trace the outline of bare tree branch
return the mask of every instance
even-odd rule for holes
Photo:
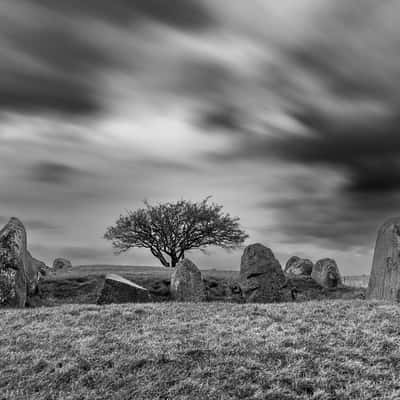
[[[185,251],[193,249],[203,250],[208,246],[218,246],[229,250],[240,246],[248,236],[240,227],[238,218],[222,212],[222,206],[214,203],[209,203],[210,196],[199,202],[180,200],[174,203],[165,203],[153,205],[145,201],[145,207],[134,211],[127,211],[126,215],[121,215],[114,226],[108,227],[104,236],[107,239],[112,241],[113,246],[119,254],[133,248],[148,248],[154,256],[159,259],[162,265],[173,267],[184,257]]]

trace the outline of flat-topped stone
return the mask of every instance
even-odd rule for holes
[[[151,301],[151,296],[149,290],[119,275],[111,273],[106,275],[104,280],[104,284],[101,289],[97,299],[97,304],[126,303],[138,303]]]

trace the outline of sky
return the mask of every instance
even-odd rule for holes
[[[283,266],[292,254],[313,259],[333,257],[344,275],[369,274],[377,228],[388,218],[400,214],[400,136],[397,131],[400,120],[400,29],[398,22],[400,2],[393,0],[279,0],[168,0],[1,0],[0,13],[0,225],[15,215],[27,226],[29,247],[34,256],[50,264],[57,257],[70,258],[73,264],[105,264],[158,265],[158,261],[144,250],[133,250],[117,257],[103,235],[121,213],[141,207],[144,199],[152,203],[182,199],[201,200],[210,195],[232,215],[240,217],[241,225],[250,236],[246,244],[260,242],[271,248]],[[202,268],[239,269],[242,248],[230,253],[211,247],[206,254],[194,251],[188,256]]]

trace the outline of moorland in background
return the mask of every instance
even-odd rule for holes
[[[104,283],[105,276],[110,273],[117,274],[149,290],[154,296],[155,301],[171,301],[168,288],[172,269],[163,267],[132,266],[120,265],[81,265],[65,270],[60,270],[49,274],[42,279],[39,284],[41,296],[34,305],[39,306],[56,306],[64,304],[95,304]],[[364,299],[366,285],[362,285],[362,280],[353,277],[352,282],[342,287],[331,289],[324,288],[319,285],[310,277],[293,277],[290,282],[298,289],[297,301],[321,300],[326,299]],[[202,270],[202,275],[206,288],[208,301],[227,301],[226,294],[226,288],[238,281],[239,277],[239,271],[228,271],[212,269]],[[164,288],[166,293],[160,294],[160,289]]]

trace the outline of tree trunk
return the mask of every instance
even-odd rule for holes
[[[174,268],[177,264],[179,260],[178,259],[175,253],[174,252],[171,256],[171,267]]]

